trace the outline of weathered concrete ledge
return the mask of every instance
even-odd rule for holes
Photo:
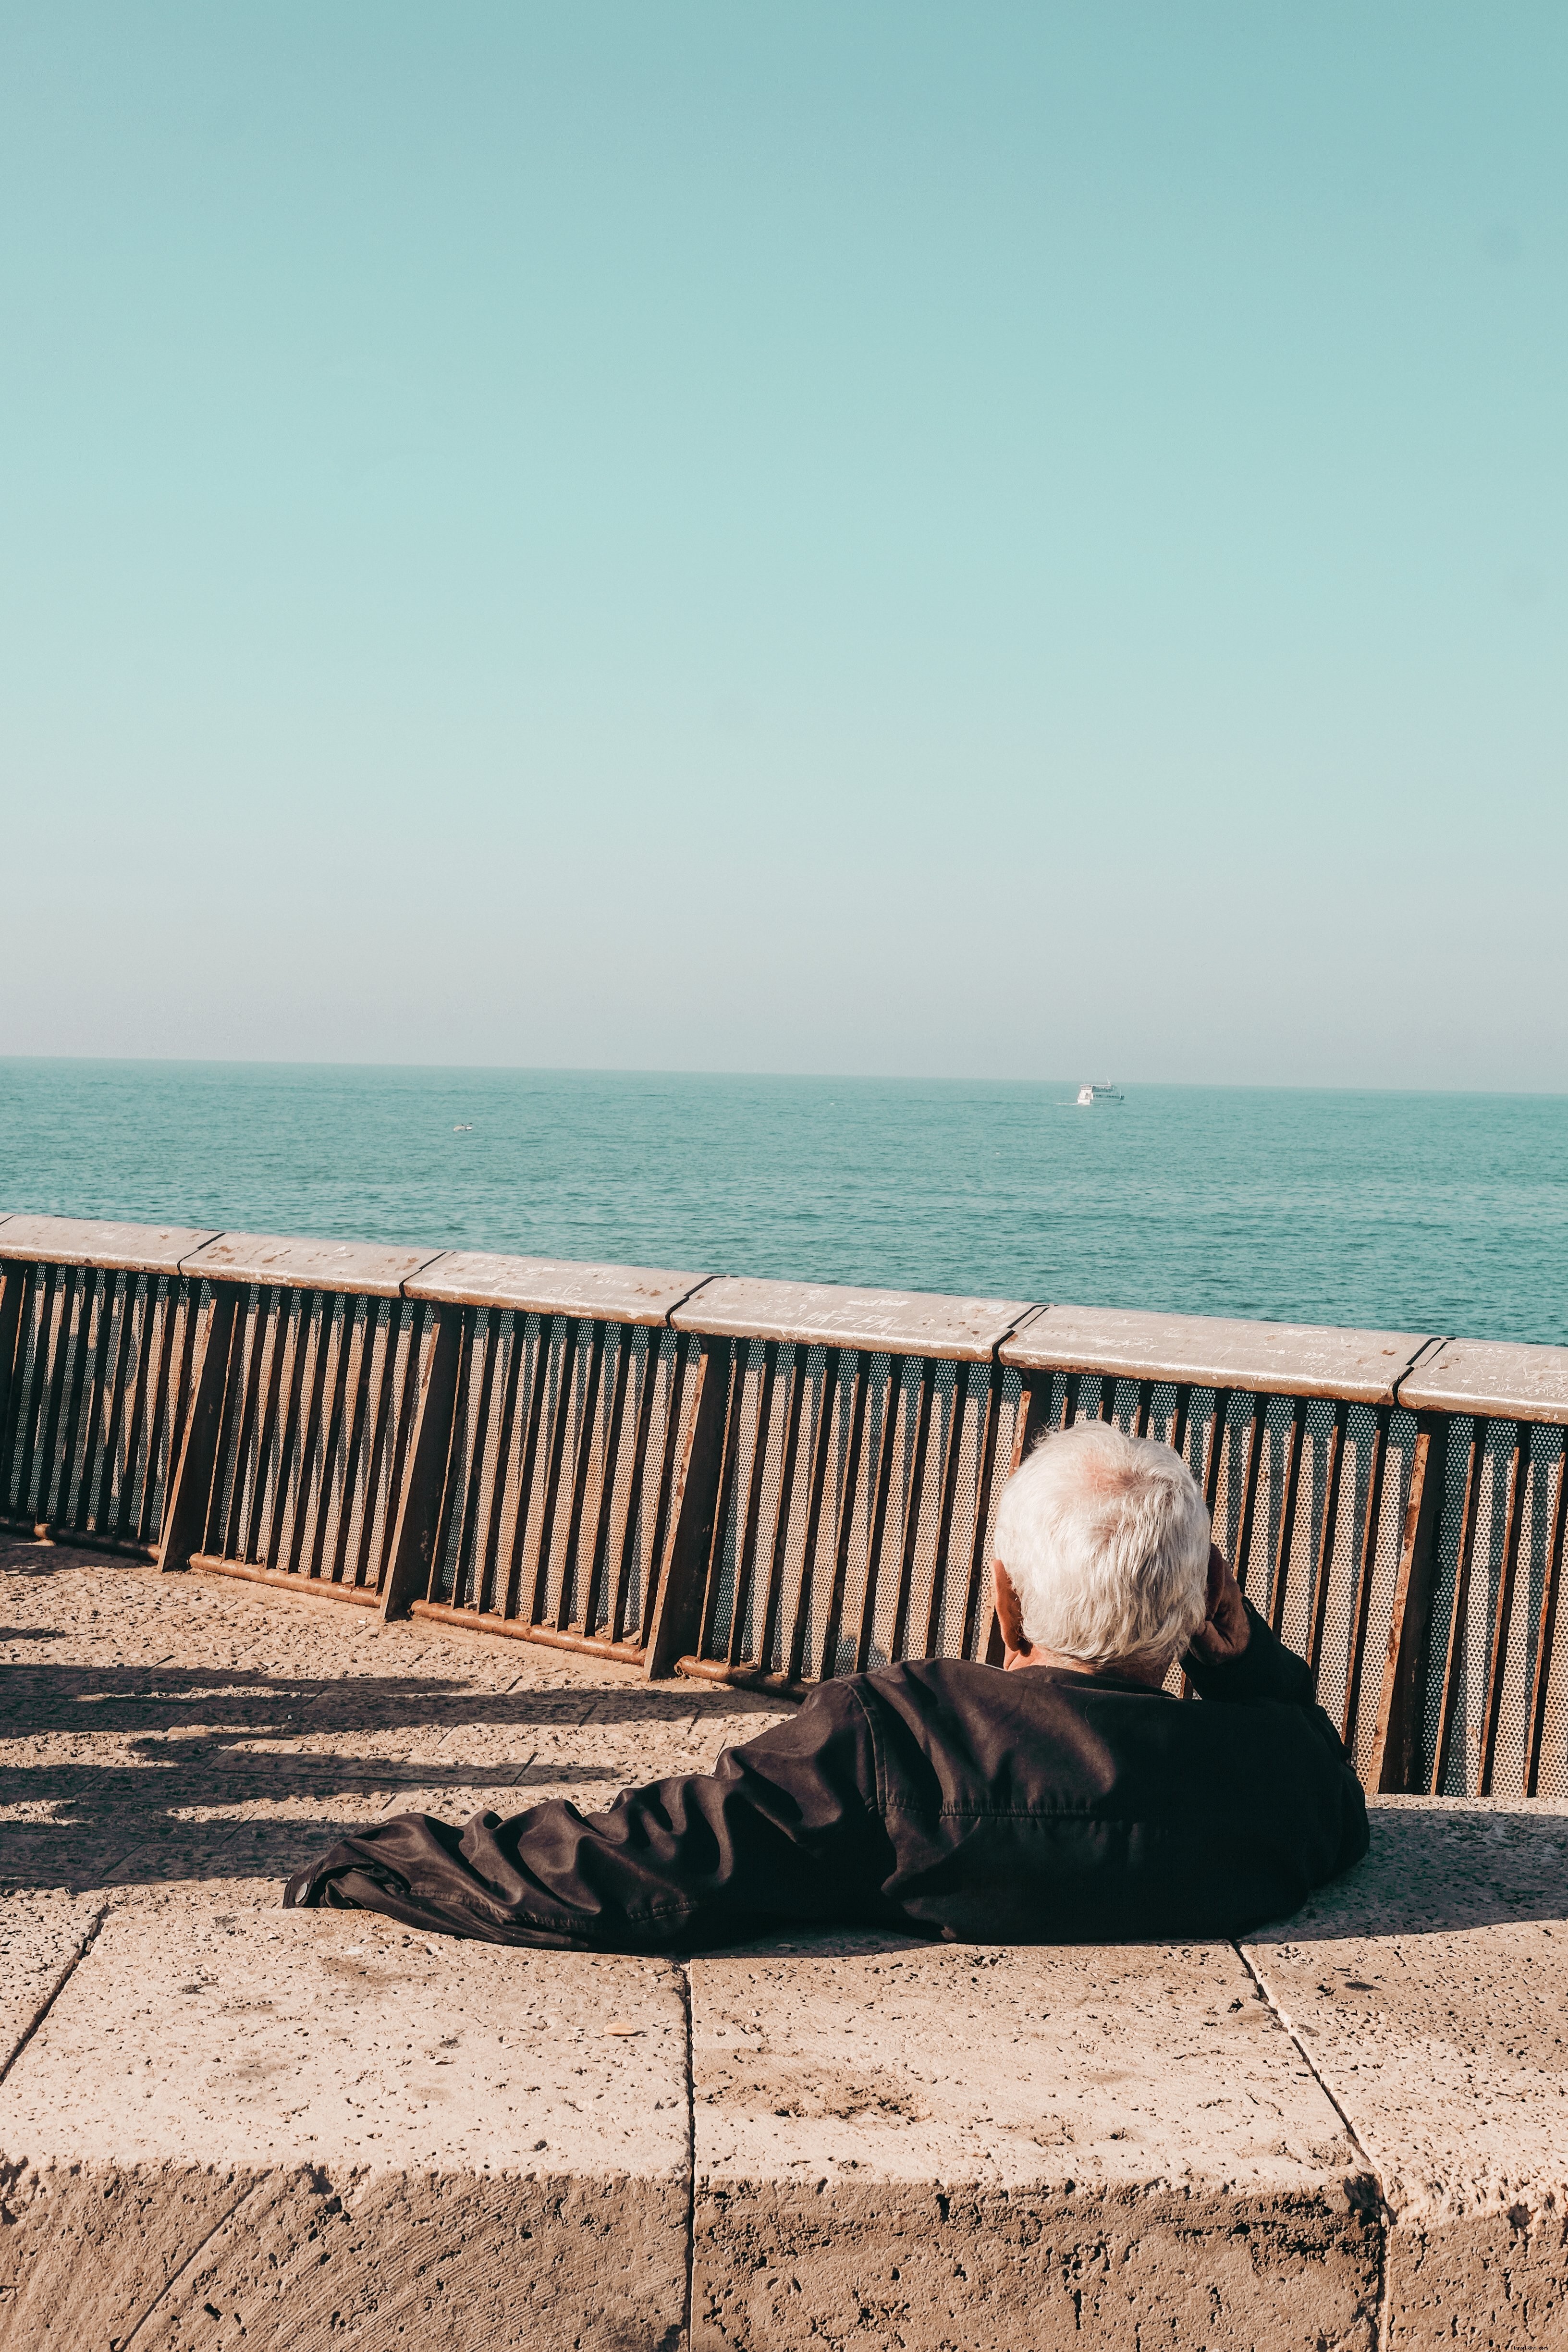
[[[141,2347],[407,2343],[455,2352],[496,2347],[673,2347],[683,2326],[689,2193],[685,2015],[679,1973],[668,1963],[517,1952],[410,1935],[366,1916],[286,1913],[184,1890],[113,1909],[0,2088],[6,2228],[0,2235],[0,2344],[16,2352],[134,2343]]]
[[[1280,1928],[1230,1945],[1002,1949],[803,1937],[675,1963],[513,1951],[428,1939],[362,1915],[286,1915],[257,1881],[99,1898],[7,1897],[0,1959],[8,2070],[0,2084],[0,2346],[263,2347],[529,2346],[531,2352],[776,2352],[797,2346],[959,2352],[1206,2347],[1245,2352],[1448,2346],[1531,2352],[1568,2342],[1568,1803],[1380,1802],[1369,1863]]]
[[[325,1290],[638,1323],[721,1338],[748,1338],[973,1361],[995,1359],[1025,1373],[1055,1370],[1360,1402],[1559,1424],[1568,1423],[1568,1347],[1479,1341],[1453,1337],[878,1289],[437,1248],[244,1234],[0,1211],[0,1259]]]

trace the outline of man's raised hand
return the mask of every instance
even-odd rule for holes
[[[1211,1544],[1208,1566],[1208,1614],[1194,1638],[1193,1648],[1200,1657],[1216,1664],[1240,1656],[1248,1645],[1250,1628],[1239,1586],[1218,1547]]]

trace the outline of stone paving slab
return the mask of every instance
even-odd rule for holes
[[[1062,2347],[1369,2347],[1374,2343],[1380,2251],[1375,2188],[1336,2113],[1230,1946],[1041,1949],[938,1947],[822,1954],[696,1958],[691,1962],[695,2183],[692,2352],[777,2352],[825,2344],[997,2352]]]
[[[104,1903],[59,1890],[15,1892],[0,1896],[0,2080],[78,1962],[103,1914]]]
[[[605,2352],[675,2344],[684,2317],[687,2198],[685,2015],[679,1973],[668,1962],[513,1951],[414,1935],[367,1915],[298,1914],[247,1906],[220,1909],[205,1888],[142,1897],[112,1912],[0,2088],[0,2160],[11,2177],[0,2247],[0,2346],[17,2352],[123,2342],[133,2334],[138,2352],[333,2344]]]
[[[1246,1947],[1264,1985],[1355,2130],[1377,2172],[1390,2218],[1385,2289],[1391,2347],[1469,2347],[1476,2352],[1525,2352],[1568,2344],[1568,1801],[1393,1800],[1372,1808],[1373,1849],[1358,1870]]]
[[[425,1810],[458,1824],[485,1808],[507,1813],[559,1795],[593,1809],[647,1776],[708,1769],[723,1746],[776,1717],[777,1705],[729,1692],[650,1687],[636,1669],[543,1648],[376,1618],[219,1578],[167,1575],[108,1556],[23,1540],[0,1543],[0,1885],[85,1889],[268,1874],[280,1881],[328,1844],[388,1812]]]

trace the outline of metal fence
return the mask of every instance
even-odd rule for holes
[[[1568,1795],[1568,1633],[1560,1625],[1568,1349],[784,1284],[683,1273],[19,1216],[0,1219],[0,1523],[159,1561],[618,1658],[659,1677],[677,1674],[798,1696],[820,1678],[921,1655],[997,1657],[989,1578],[994,1507],[1005,1478],[1039,1433],[1092,1415],[1169,1442],[1189,1461],[1248,1596],[1304,1657],[1369,1786],[1459,1794]]]

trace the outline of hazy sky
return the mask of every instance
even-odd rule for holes
[[[1568,13],[1560,0],[1295,7],[1119,0],[630,0],[15,5],[0,10],[0,716],[4,774],[0,1051],[1567,1088]]]

